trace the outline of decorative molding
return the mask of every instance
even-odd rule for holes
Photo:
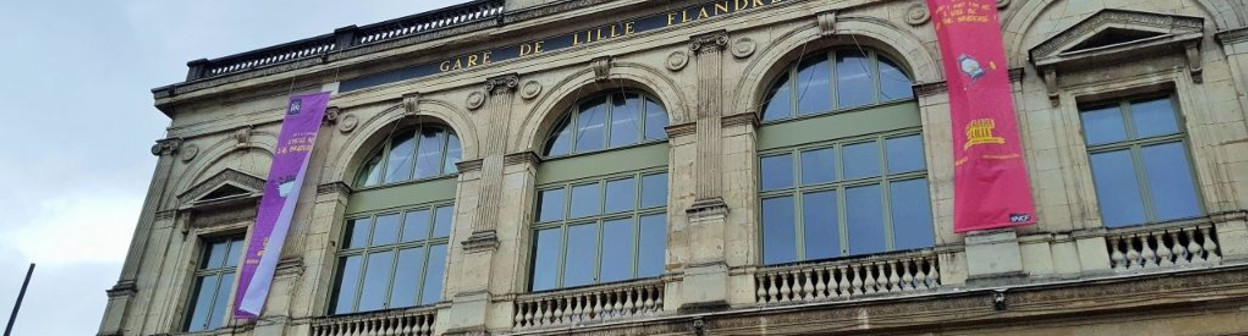
[[[530,80],[523,84],[520,89],[520,97],[526,100],[531,100],[539,96],[543,89],[543,86],[538,82],[534,80]]]
[[[466,98],[465,105],[466,108],[474,111],[481,108],[484,104],[486,100],[486,94],[480,91],[475,91],[468,94]]]
[[[930,21],[930,12],[924,3],[913,3],[907,10],[905,20],[907,23],[913,26],[918,26]]]
[[[721,122],[723,127],[743,126],[746,125],[754,127],[752,128],[757,128],[761,125],[761,121],[759,117],[759,112],[753,110],[748,112],[723,117]]]
[[[338,129],[340,133],[345,134],[352,132],[359,124],[359,118],[353,114],[349,114],[340,118],[342,119],[338,124]]]
[[[1199,41],[1190,41],[1184,45],[1184,54],[1187,60],[1190,75],[1195,83],[1199,84],[1203,83],[1203,67]]]
[[[943,81],[938,82],[928,83],[922,83],[913,85],[912,88],[915,96],[920,97],[929,96],[937,94],[944,93],[948,91],[947,86],[947,82]]]
[[[732,55],[737,58],[746,58],[754,54],[757,49],[757,43],[753,40],[747,37],[742,37],[732,44],[731,51]]]
[[[729,38],[726,29],[712,32],[691,37],[690,50],[696,54],[699,54],[709,52],[718,52],[727,47]]]
[[[231,136],[236,142],[235,147],[245,147],[251,145],[252,127],[250,126],[245,126],[237,129],[232,132]]]
[[[816,16],[816,22],[822,36],[830,36],[836,33],[837,17],[837,12],[835,11],[820,12]]]
[[[665,126],[665,130],[669,138],[673,138],[681,136],[690,135],[696,134],[696,122],[687,122],[687,123]]]
[[[181,204],[188,204],[196,201],[220,187],[226,184],[230,184],[253,193],[259,193],[264,190],[265,180],[261,178],[232,169],[227,168],[178,195],[177,198]]]
[[[536,166],[541,163],[542,159],[539,155],[532,151],[524,151],[522,152],[512,153],[504,156],[504,165],[526,164],[525,163]]]
[[[236,199],[235,202],[228,202],[207,208],[190,210],[187,212],[190,220],[189,227],[198,229],[220,227],[247,221],[254,221],[257,215],[259,198],[259,194],[245,199]]]
[[[1015,67],[1017,68],[1012,68],[1008,70],[1008,76],[1011,83],[1021,82],[1025,75],[1025,68],[1021,67]]]
[[[722,198],[717,197],[713,198],[696,200],[686,211],[690,221],[700,221],[725,217],[729,211],[729,208]]]
[[[1169,15],[1113,9],[1105,9],[1080,22],[1031,49],[1030,54],[1034,62],[1039,58],[1060,54],[1062,48],[1074,45],[1079,41],[1092,36],[1103,27],[1111,25],[1123,27],[1132,27],[1149,28],[1153,31],[1166,31],[1171,33],[1190,32],[1202,32],[1204,27],[1203,18],[1195,17]]]
[[[152,155],[159,156],[164,156],[171,155],[177,152],[177,151],[183,142],[183,138],[167,138],[158,140],[156,142],[151,148]]]
[[[519,75],[515,73],[512,73],[487,79],[484,90],[491,95],[495,95],[507,92],[514,92],[517,88],[519,84]]]
[[[112,287],[106,290],[107,296],[111,298],[126,296],[131,296],[137,293],[137,287],[134,280],[122,280],[117,283]]]
[[[401,103],[404,112],[403,117],[406,118],[411,118],[416,116],[420,111],[419,107],[419,103],[420,93],[416,92],[403,94]]]
[[[182,162],[188,162],[192,160],[196,157],[199,152],[199,147],[194,144],[187,144],[182,147],[180,151],[179,158]]]
[[[461,243],[466,254],[467,253],[474,253],[487,251],[496,251],[499,243],[495,230],[493,230],[475,232]]]
[[[169,209],[165,210],[161,210],[156,212],[154,217],[154,221],[158,221],[171,220],[177,217],[178,211],[177,209]]]
[[[670,71],[676,72],[682,70],[688,64],[689,58],[688,54],[682,50],[678,50],[673,52],[666,58],[665,63],[665,67]]]
[[[601,56],[591,60],[590,67],[593,71],[596,81],[603,81],[608,80],[612,66],[612,56]]]
[[[1227,45],[1248,42],[1248,27],[1243,27],[1239,28],[1235,28],[1221,31],[1216,33],[1215,37],[1218,42],[1223,45]]]
[[[481,170],[483,163],[483,159],[474,159],[472,160],[467,160],[461,161],[456,163],[457,171],[461,173],[465,172],[476,171]]]
[[[347,184],[341,181],[336,181],[334,182],[325,183],[317,186],[317,195],[332,194],[346,195],[350,195],[353,191],[351,187]]]
[[[333,125],[337,124],[340,119],[341,109],[337,106],[330,106],[327,107],[323,117],[323,122],[328,125]]]
[[[305,269],[304,263],[302,258],[298,256],[294,256],[292,257],[286,257],[280,258],[276,266],[275,275],[278,276],[302,275]]]
[[[1047,95],[1050,101],[1050,105],[1053,107],[1059,106],[1060,100],[1058,89],[1056,68],[1052,67],[1043,68],[1042,78],[1045,83],[1045,87]]]

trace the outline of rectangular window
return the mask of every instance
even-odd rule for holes
[[[662,275],[665,261],[666,237],[667,174],[662,171],[647,171],[614,176],[588,181],[584,180],[561,183],[540,188],[535,216],[533,254],[530,290],[537,291],[591,285]]]
[[[242,237],[231,237],[207,242],[198,263],[195,275],[194,286],[190,300],[190,308],[187,314],[185,330],[189,332],[212,330],[219,328],[227,322],[230,314],[229,305],[238,267],[239,260],[244,249]]]
[[[331,314],[342,314],[400,308],[434,304],[440,301],[446,254],[454,211],[452,205],[440,204],[401,211],[371,215],[347,220],[343,249],[339,254],[338,272]]]
[[[763,154],[760,159],[760,168],[763,263],[773,264],[930,247],[934,245],[934,238],[921,135],[910,132],[893,133],[783,150]]]
[[[1186,143],[1186,135],[1182,130],[1180,116],[1171,97],[1126,100],[1081,109],[1080,116],[1102,220],[1106,227],[1120,227],[1140,224],[1161,222],[1198,216],[1203,213],[1197,192],[1197,186]]]

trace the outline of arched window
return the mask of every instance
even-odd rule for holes
[[[765,125],[759,131],[759,200],[764,264],[774,264],[931,247],[934,241],[925,159],[918,108],[913,99],[910,80],[898,65],[874,51],[851,48],[817,52],[803,57],[789,66],[772,87],[764,112]]]
[[[532,223],[532,259],[529,288],[534,291],[583,286],[660,276],[664,273],[667,229],[668,175],[668,147],[664,128],[668,123],[668,115],[659,101],[640,92],[625,90],[598,94],[579,102],[553,130],[545,147],[547,158],[538,169],[537,196]]]
[[[845,110],[913,98],[912,82],[905,72],[896,63],[873,50],[866,50],[855,48],[836,48],[831,50],[809,54],[788,66],[769,91],[762,118],[765,122]]]
[[[601,94],[579,102],[574,109],[575,113],[569,113],[558,124],[546,145],[544,154],[549,157],[591,152],[667,139],[664,127],[668,126],[668,116],[662,105],[656,100],[640,92],[626,90],[618,93]]]
[[[398,130],[383,144],[376,149],[370,159],[366,161],[356,182],[356,187],[370,187],[413,180],[419,180],[454,174],[457,172],[455,164],[460,160],[461,154],[460,142],[455,133],[444,127],[433,125],[421,125]]]

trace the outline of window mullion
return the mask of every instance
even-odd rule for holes
[[[872,84],[873,88],[874,103],[878,104],[883,101],[881,82],[881,75],[879,69],[878,53],[873,50],[866,55],[868,63],[868,74],[873,80]]]
[[[881,178],[880,182],[881,200],[883,215],[882,219],[883,226],[885,249],[890,251],[895,249],[894,232],[894,227],[891,214],[891,181],[888,169],[886,141],[884,137],[880,137],[877,155],[879,155]]]
[[[829,65],[829,83],[828,87],[829,93],[828,97],[831,99],[830,106],[832,111],[840,110],[839,97],[839,81],[837,80],[839,75],[838,70],[836,54],[836,50],[832,50],[824,55]]]
[[[1144,164],[1143,159],[1142,146],[1138,144],[1133,144],[1130,150],[1131,157],[1135,166],[1135,171],[1134,171],[1139,189],[1141,200],[1144,207],[1146,222],[1152,222],[1156,221],[1156,210],[1152,200],[1152,195],[1147,176],[1147,169]]]
[[[804,197],[801,179],[801,150],[792,150],[790,155],[792,180],[794,186],[792,195],[793,201],[795,240],[796,255],[798,261],[806,260],[805,251],[806,240],[804,226],[804,220],[803,201]]]

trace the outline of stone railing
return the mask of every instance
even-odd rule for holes
[[[586,323],[657,315],[663,310],[664,282],[655,280],[609,285],[555,292],[526,294],[516,299],[515,306],[514,326],[518,329],[573,325]]]
[[[894,293],[929,290],[940,286],[939,258],[935,252],[924,252],[889,255],[860,259],[838,260],[826,262],[778,266],[761,269],[755,274],[756,302],[765,304],[816,301],[842,299],[882,293]]]
[[[488,20],[497,20],[503,15],[505,0],[477,0],[428,12],[358,27],[350,26],[336,30],[332,33],[238,54],[214,59],[202,59],[189,62],[186,81],[190,81],[241,72],[257,68],[318,57],[322,57],[332,52],[363,45],[369,45],[441,30],[466,24]]]
[[[436,307],[422,307],[398,311],[387,311],[358,315],[328,317],[315,320],[312,324],[310,336],[432,336],[436,314]]]
[[[1200,264],[1218,264],[1221,258],[1216,231],[1212,223],[1176,223],[1176,225],[1141,226],[1112,232],[1105,237],[1111,266],[1116,271],[1133,271],[1145,269]]]

